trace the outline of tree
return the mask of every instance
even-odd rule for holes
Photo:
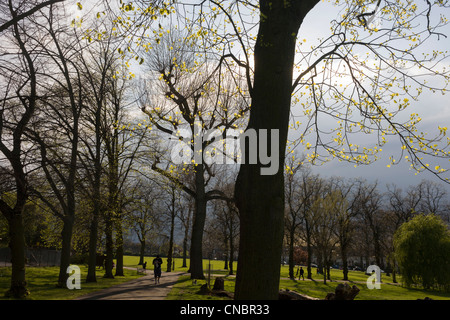
[[[383,211],[382,200],[382,196],[377,189],[377,183],[369,184],[365,182],[359,185],[359,196],[356,205],[356,210],[361,217],[365,226],[370,233],[369,242],[373,247],[375,258],[375,262],[380,268],[384,268],[383,256],[383,239],[386,233],[386,227],[383,223],[385,216],[385,212]],[[365,262],[369,264],[369,261]]]
[[[338,217],[341,216],[347,205],[345,200],[340,193],[339,190],[330,190],[325,193],[323,197],[317,198],[312,207],[312,236],[317,252],[319,260],[319,267],[322,267],[324,283],[326,283],[327,277],[330,281],[330,276],[329,269],[330,269],[333,256],[333,251],[339,239],[335,236],[334,228],[338,221]]]
[[[119,70],[123,78],[112,76],[109,80],[111,88],[109,95],[109,106],[104,114],[103,130],[104,144],[106,152],[107,164],[107,176],[108,204],[106,208],[105,215],[106,249],[106,268],[105,277],[112,277],[113,254],[114,246],[112,236],[115,229],[116,235],[116,256],[117,262],[116,271],[116,275],[123,276],[123,240],[122,229],[123,209],[128,201],[124,190],[129,179],[132,179],[135,172],[136,159],[141,153],[141,146],[145,140],[154,141],[148,137],[148,130],[142,127],[140,123],[133,123],[129,120],[129,116],[126,107],[126,88],[129,84],[127,80],[127,69],[124,68]]]
[[[422,180],[416,188],[420,191],[422,195],[418,210],[419,211],[426,214],[429,213],[433,213],[439,216],[443,210],[444,206],[442,205],[447,194],[445,188],[441,185],[433,181],[426,180]]]
[[[235,197],[241,220],[239,255],[235,294],[235,299],[277,299],[280,271],[280,260],[282,249],[284,204],[284,173],[281,169],[274,175],[261,175],[260,170],[263,165],[259,163],[255,165],[249,164],[248,160],[244,159],[245,163],[241,167],[236,183]],[[260,18],[258,33],[254,48],[254,67],[253,84],[249,89],[252,97],[250,117],[247,129],[253,129],[257,131],[261,129],[279,130],[279,165],[284,164],[284,159],[291,103],[293,69],[297,34],[303,20],[310,10],[316,5],[318,1],[295,1],[285,2],[259,1]],[[271,150],[269,145],[266,150]]]
[[[302,211],[304,203],[305,202],[301,201],[305,199],[301,197],[301,183],[298,174],[301,174],[303,169],[303,164],[302,159],[295,161],[295,155],[286,159],[285,177],[285,192],[286,202],[285,225],[286,230],[285,235],[287,239],[289,250],[289,277],[294,280],[294,250],[298,228],[300,227],[303,221],[302,218]]]
[[[236,239],[238,238],[239,222],[238,212],[232,199],[232,195],[234,188],[234,175],[228,171],[219,173],[215,189],[223,192],[230,200],[219,199],[214,201],[212,207],[208,226],[206,231],[209,238],[219,241],[215,246],[223,249],[224,265],[224,269],[231,275],[235,274],[234,273],[233,263],[235,259],[236,245]]]
[[[23,8],[19,14],[15,13],[12,17],[12,19],[8,20],[0,25],[0,33],[6,30],[10,27],[14,25],[28,17],[32,15],[43,8],[59,2],[66,1],[64,0],[50,0],[39,3],[38,3],[34,1],[27,1],[26,3],[29,8],[24,9]],[[12,8],[12,1],[8,1],[10,8]]]
[[[408,221],[418,214],[421,213],[427,214],[434,213],[438,215],[445,214],[445,206],[443,203],[443,199],[446,194],[445,189],[432,181],[422,180],[419,184],[411,186],[404,192],[399,188],[394,185],[388,187],[386,195],[389,200],[389,205],[386,207],[390,214],[386,217],[390,222],[390,235],[393,239],[394,234],[402,224]],[[391,241],[391,245],[388,246],[389,260],[393,267],[393,278],[396,282],[396,264],[393,244]]]
[[[161,185],[160,188],[164,194],[162,202],[163,207],[161,209],[162,212],[160,214],[163,218],[162,225],[168,225],[169,236],[168,237],[169,240],[167,256],[167,272],[171,272],[172,268],[174,246],[175,238],[174,240],[175,225],[175,221],[177,217],[182,210],[182,203],[180,195],[182,191],[178,185],[172,181],[167,181],[166,177],[160,177],[163,179],[160,183],[165,185]]]
[[[341,210],[336,212],[337,214],[336,224],[334,231],[339,240],[339,245],[340,255],[342,260],[343,280],[348,280],[348,252],[354,236],[354,231],[355,227],[354,218],[358,213],[357,206],[361,182],[355,181],[350,181],[346,182],[341,179],[336,179],[330,182],[333,184],[332,188],[336,191],[336,195],[341,197],[340,201],[342,201],[347,205]]]
[[[387,187],[386,197],[388,198],[389,202],[387,209],[390,213],[388,217],[390,226],[390,230],[389,234],[393,240],[393,238],[395,233],[402,224],[408,221],[418,213],[418,209],[423,197],[421,186],[412,186],[407,189],[405,193],[399,188],[394,185]],[[389,262],[392,266],[393,278],[393,282],[397,282],[396,276],[397,262],[395,259],[395,249],[392,240],[387,252],[389,252],[388,256]]]
[[[11,278],[11,285],[7,295],[20,298],[25,296],[29,293],[25,277],[25,244],[23,218],[24,209],[29,195],[29,183],[26,172],[27,163],[24,157],[26,149],[24,145],[26,138],[26,131],[37,108],[39,90],[38,86],[39,78],[37,69],[39,62],[31,40],[27,35],[26,28],[33,28],[29,21],[23,21],[19,25],[19,9],[14,7],[12,1],[8,1],[8,5],[1,5],[1,14],[11,17],[11,32],[6,35],[2,33],[2,41],[11,44],[14,51],[9,52],[5,45],[1,52],[1,73],[0,128],[0,150],[10,167],[9,172],[13,178],[15,193],[15,200],[12,204],[3,199],[3,194],[0,200],[0,210],[8,222],[9,234],[9,246],[11,250],[12,273]],[[24,5],[21,1],[18,5]]]
[[[117,74],[119,55],[117,49],[121,43],[121,38],[117,38],[108,23],[97,19],[83,38],[87,38],[90,45],[85,48],[78,57],[82,80],[86,84],[83,88],[85,99],[86,112],[83,116],[83,128],[80,134],[80,139],[82,143],[79,154],[80,161],[86,173],[87,190],[86,194],[92,201],[92,214],[90,223],[89,252],[89,263],[87,278],[87,282],[96,282],[96,262],[98,251],[98,232],[100,216],[105,206],[101,200],[102,179],[104,175],[103,159],[105,155],[104,140],[106,135],[105,130],[117,125],[105,116],[107,112],[107,108],[111,108],[110,97],[116,95],[112,90],[123,90],[120,86],[116,86],[113,82]],[[94,32],[101,33],[102,37],[92,37]]]
[[[65,9],[51,5],[46,12],[42,12],[39,28],[48,34],[49,42],[37,42],[43,54],[48,60],[49,66],[46,74],[49,98],[43,99],[39,123],[35,123],[33,127],[28,132],[28,136],[35,141],[39,148],[40,163],[48,184],[53,194],[50,196],[41,194],[36,187],[32,189],[51,210],[64,224],[61,232],[62,242],[60,270],[58,284],[65,287],[68,275],[66,270],[70,263],[73,229],[76,210],[76,188],[77,180],[80,122],[84,98],[80,70],[73,55],[82,50],[82,43],[77,40],[73,43],[73,37],[77,38],[77,31],[61,22],[66,15]],[[54,197],[59,201],[55,206],[49,198]],[[60,129],[61,135],[49,134]],[[52,73],[52,68],[55,68],[56,72]]]
[[[324,2],[291,0],[287,1],[229,1],[199,0],[192,2],[175,2],[160,10],[170,17],[171,26],[178,20],[191,36],[201,39],[201,53],[212,52],[222,62],[232,61],[244,70],[251,100],[251,111],[248,130],[278,130],[279,164],[283,164],[292,102],[296,104],[305,129],[298,140],[314,151],[306,156],[315,163],[323,156],[361,164],[369,164],[376,160],[388,136],[396,136],[402,144],[400,156],[408,152],[407,159],[417,171],[428,170],[444,180],[445,169],[428,163],[426,158],[447,158],[447,143],[440,146],[435,142],[445,137],[447,127],[440,127],[437,138],[429,138],[416,127],[422,118],[412,113],[409,121],[403,121],[399,114],[426,89],[444,92],[449,72],[438,62],[448,54],[425,47],[426,42],[445,37],[440,30],[447,23],[444,16],[434,20],[433,11],[448,6],[446,1],[416,3],[399,1],[333,1],[337,18],[326,24],[331,32],[308,50],[304,44],[307,39],[297,38],[298,32],[308,15],[321,15],[320,11],[312,12],[315,7],[330,5]],[[262,297],[274,299],[278,296],[278,263],[274,257],[281,257],[283,233],[284,197],[283,173],[260,177],[261,162],[255,165],[246,163],[241,167],[235,194],[241,217],[241,257],[236,285],[236,299],[245,299]],[[350,139],[352,133],[361,134],[373,133],[377,136],[375,146],[359,146]],[[423,76],[432,76],[439,83],[435,85],[419,80]],[[154,17],[153,10],[139,10],[150,19]],[[327,117],[339,124],[337,128],[327,126]],[[306,133],[313,133],[313,141],[306,141]],[[153,30],[158,42],[163,32]],[[294,128],[299,126],[296,116],[293,111]],[[177,13],[180,19],[171,19],[171,13]],[[391,157],[391,165],[398,163],[397,158]],[[126,10],[133,10],[134,5],[127,5]],[[270,232],[265,228],[270,220]],[[270,233],[270,239],[261,237]],[[270,245],[260,246],[267,241]]]
[[[313,139],[316,145],[309,155],[309,160],[318,162],[320,149],[330,156],[360,164],[368,164],[377,159],[377,154],[386,141],[386,135],[396,135],[403,144],[402,152],[407,152],[412,165],[420,171],[429,169],[439,176],[443,173],[438,166],[431,166],[423,161],[422,155],[429,156],[445,157],[446,141],[442,147],[433,146],[435,140],[417,132],[416,125],[421,119],[414,113],[410,122],[403,123],[396,120],[395,116],[409,104],[409,99],[418,97],[410,86],[417,84],[418,78],[415,73],[407,72],[408,68],[415,67],[435,76],[441,77],[444,83],[449,80],[446,71],[429,73],[432,68],[426,59],[420,59],[423,42],[417,35],[423,33],[424,38],[439,37],[439,26],[445,24],[445,20],[433,22],[429,13],[435,8],[446,4],[439,2],[425,4],[425,10],[419,12],[417,4],[410,3],[406,6],[399,1],[388,1],[379,8],[380,20],[386,23],[386,27],[377,29],[368,23],[375,15],[369,6],[372,2],[350,1],[335,3],[343,7],[339,17],[331,22],[331,34],[310,50],[300,45],[304,42],[296,36],[305,18],[314,9],[318,1],[261,1],[255,2],[246,1],[232,2],[209,1],[209,7],[204,1],[199,4],[198,25],[210,32],[213,36],[209,44],[213,42],[223,44],[224,56],[237,57],[233,54],[238,50],[230,42],[242,45],[239,52],[244,58],[243,62],[237,59],[246,71],[252,101],[248,129],[279,130],[280,164],[284,162],[284,150],[286,146],[291,101],[302,106],[299,112],[306,119],[300,139],[310,149],[314,146],[305,139],[307,132],[317,135]],[[273,176],[260,176],[261,164],[256,165],[242,164],[236,185],[236,198],[241,217],[241,231],[240,258],[236,283],[236,299],[277,297],[279,266],[276,257],[281,256],[284,206],[283,191],[284,187],[282,171]],[[351,141],[350,133],[372,133],[380,135],[375,147],[360,147]],[[213,21],[218,7],[230,25],[225,35],[218,36]],[[330,117],[338,122],[338,128],[328,130],[324,117]],[[233,19],[244,16],[245,9],[256,12],[254,19]],[[367,54],[376,61],[375,67],[366,63],[367,59],[360,59],[360,53]],[[406,95],[389,106],[390,95],[396,96]],[[299,53],[296,67],[297,75],[293,76],[296,49]],[[252,35],[255,20],[259,23],[256,37]],[[261,264],[265,266],[264,271],[257,270]],[[339,80],[349,85],[340,87]],[[331,132],[331,139],[326,138],[326,132]],[[250,65],[250,55],[255,65]],[[260,243],[269,243],[266,248]],[[441,139],[445,129],[440,131]],[[268,232],[267,223],[272,227]],[[439,59],[444,55],[438,52]]]
[[[450,290],[450,276],[448,272],[450,265],[450,233],[444,222],[436,214],[420,214],[400,226],[394,237],[395,255],[397,260],[402,274],[402,279],[406,286],[416,285],[421,284],[425,289],[438,288],[446,290]]]
[[[188,245],[191,227],[191,223],[194,209],[194,202],[193,198],[189,195],[185,194],[184,198],[183,196],[184,203],[186,203],[185,209],[181,211],[179,217],[182,224],[183,230],[184,228],[183,241],[183,258],[182,267],[187,267]]]
[[[299,231],[299,237],[306,243],[307,257],[307,278],[312,280],[312,275],[311,266],[313,254],[313,242],[312,235],[313,231],[312,229],[313,223],[312,206],[322,193],[325,186],[325,181],[318,175],[312,174],[311,169],[303,170],[299,183],[300,183],[299,192],[299,200],[301,204],[301,216],[302,224]]]
[[[161,191],[152,180],[142,177],[137,179],[134,196],[134,200],[131,205],[131,219],[133,223],[132,227],[136,234],[140,243],[140,256],[138,265],[142,265],[144,262],[144,258],[146,249],[147,241],[152,233],[156,232],[159,225],[157,202],[161,199]]]
[[[165,170],[158,166],[161,159],[155,159],[152,168],[156,171],[179,184],[181,188],[195,199],[195,208],[192,228],[190,254],[190,270],[192,279],[199,279],[204,278],[202,248],[203,235],[207,211],[207,202],[218,197],[224,197],[221,192],[207,187],[211,179],[215,174],[214,169],[216,162],[226,164],[225,151],[219,147],[220,139],[226,138],[229,130],[237,128],[249,106],[245,98],[241,93],[245,85],[240,78],[231,78],[218,67],[210,63],[207,57],[196,58],[198,47],[195,41],[174,31],[162,37],[157,47],[147,55],[145,62],[152,76],[160,79],[152,85],[153,91],[149,85],[142,90],[147,93],[141,95],[141,107],[143,112],[148,115],[150,122],[162,133],[170,135],[170,139],[178,140],[179,144],[174,146],[170,158],[165,160],[173,163],[186,165],[185,172],[195,177],[193,187],[187,186],[170,170]],[[174,159],[181,151],[185,152],[181,160]],[[186,146],[184,150],[177,149],[180,144]],[[188,154],[193,155],[190,159]]]

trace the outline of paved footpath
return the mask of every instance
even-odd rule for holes
[[[81,296],[74,300],[164,300],[181,274],[186,274],[182,272],[172,272],[164,273],[163,271],[159,284],[155,284],[152,270],[148,270],[146,275],[134,280],[129,281],[118,285],[82,296]]]

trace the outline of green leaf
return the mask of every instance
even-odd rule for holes
[[[82,4],[79,2],[77,2],[77,4],[78,10],[82,10]]]

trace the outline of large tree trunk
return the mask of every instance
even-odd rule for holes
[[[102,174],[101,157],[102,136],[101,135],[101,118],[102,104],[97,102],[97,109],[95,113],[96,135],[96,148],[94,162],[95,176],[93,186],[93,215],[90,227],[89,244],[88,271],[86,282],[96,282],[97,253],[98,231],[99,216],[101,209],[100,205],[101,197],[101,178]]]
[[[224,240],[224,244],[223,242],[224,247],[223,247],[225,252],[224,261],[224,269],[227,270],[228,270],[228,254],[229,252],[228,237],[225,237]]]
[[[106,251],[105,266],[105,273],[103,277],[106,278],[114,278],[113,271],[114,246],[113,237],[113,217],[111,217],[115,214],[109,210],[106,212],[105,221],[105,247]]]
[[[116,265],[115,276],[124,276],[123,263],[123,240],[122,219],[122,215],[120,212],[119,217],[116,221]]]
[[[171,220],[170,229],[169,246],[167,260],[167,272],[171,272],[172,270],[173,252],[174,242],[174,238],[175,218],[175,197],[173,197],[172,200],[172,205]]]
[[[68,276],[67,269],[70,264],[71,248],[71,244],[73,231],[74,217],[71,215],[66,215],[63,221],[63,229],[61,233],[62,239],[61,256],[59,277],[58,280],[58,286],[63,288],[67,286],[67,282]]]
[[[119,215],[119,206],[118,179],[117,140],[117,130],[115,130],[109,146],[108,155],[109,166],[108,171],[108,209],[105,218],[105,245],[106,249],[105,270],[104,278],[114,278],[113,271],[114,248],[113,233],[116,221]]]
[[[94,207],[98,206],[94,203],[93,217],[91,223],[90,227],[89,244],[88,268],[88,273],[86,278],[86,282],[96,282],[97,252],[98,229],[98,219],[99,211]]]
[[[11,253],[12,272],[11,277],[11,285],[9,291],[7,292],[7,296],[11,296],[17,298],[22,298],[28,295],[27,285],[25,275],[25,243],[23,219],[21,209],[20,213],[13,212],[16,210],[12,210],[12,214],[10,214],[8,218],[9,228],[9,236],[10,240],[9,245]]]
[[[343,266],[343,280],[348,280],[348,264],[347,245],[342,245],[341,243],[341,255]]]
[[[289,239],[289,275],[290,279],[294,279],[294,269],[295,265],[294,260],[294,238],[295,228],[293,227],[291,227]]]
[[[205,192],[204,177],[204,170],[203,165],[196,165],[195,168],[196,172],[195,177],[196,190],[194,218],[191,239],[190,258],[190,271],[192,279],[204,279],[203,266],[203,255],[202,251],[203,233],[206,217],[206,210],[207,204]]]
[[[144,237],[142,238],[144,239],[140,240],[140,252],[139,261],[138,265],[143,265],[144,263],[145,249],[146,245],[146,241]]]
[[[306,236],[307,254],[307,279],[312,279],[312,272],[311,268],[313,251],[312,248],[310,232],[308,227],[308,223],[307,222],[306,229]]]
[[[233,263],[234,255],[234,244],[232,231],[230,232],[229,243],[229,264],[228,262],[229,268],[229,275],[234,275]]]
[[[183,239],[183,257],[182,268],[188,267],[187,266],[187,254],[188,236],[188,230],[186,227],[185,234],[185,235]]]
[[[94,189],[93,210],[93,215],[90,227],[89,242],[88,270],[86,282],[96,282],[97,253],[98,231],[99,217],[101,209],[100,206],[100,172],[101,168],[99,163],[96,163],[96,173]]]
[[[3,106],[0,115],[0,151],[12,167],[15,179],[16,193],[16,202],[14,207],[10,207],[0,196],[0,210],[7,220],[9,229],[9,245],[11,252],[12,271],[10,288],[6,294],[16,298],[22,298],[29,294],[25,276],[25,243],[23,219],[24,208],[28,197],[28,185],[25,173],[25,165],[22,161],[22,137],[35,110],[37,98],[37,76],[33,57],[27,49],[26,41],[22,37],[26,38],[22,31],[27,28],[19,29],[19,21],[22,28],[25,26],[20,21],[23,17],[19,18],[18,13],[19,9],[14,10],[11,0],[9,3],[9,10],[13,19],[2,25],[0,33],[12,26],[15,40],[10,43],[16,43],[21,50],[17,52],[23,59],[23,63],[22,68],[17,65],[16,76],[20,75],[23,70],[26,75],[23,82],[17,83],[16,91],[14,90],[13,96],[17,95],[22,104],[24,112],[20,118],[16,113],[14,117],[18,121],[15,128],[9,133],[3,131],[5,124],[11,120],[5,111]],[[21,92],[25,88],[24,97]],[[7,124],[8,128],[12,123]],[[8,118],[7,122],[3,121]]]
[[[284,216],[284,172],[280,169],[284,164],[291,100],[293,70],[296,36],[304,17],[317,1],[278,1],[260,0],[260,24],[254,52],[254,82],[251,94],[252,100],[248,129],[279,129],[279,171],[273,175],[261,175],[260,170],[261,165],[242,164],[236,183],[235,196],[241,219],[241,225],[239,254],[235,293],[235,299],[278,299]]]

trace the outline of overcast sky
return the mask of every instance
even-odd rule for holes
[[[370,165],[354,167],[354,164],[334,160],[324,165],[313,167],[313,171],[320,174],[324,177],[338,176],[348,178],[362,177],[371,182],[378,181],[381,190],[387,184],[394,184],[403,188],[417,184],[423,179],[427,179],[441,183],[450,194],[450,185],[445,184],[427,171],[415,176],[415,170],[410,170],[410,164],[403,160],[388,169],[389,156],[394,156],[398,159],[401,145],[396,137],[390,137],[389,142],[385,145],[378,161]],[[418,128],[432,136],[438,133],[438,126],[450,127],[450,106],[449,95],[444,96],[439,93],[433,94],[426,91],[421,97],[420,101],[414,101],[405,113],[408,115],[414,112],[418,112],[422,120]],[[303,23],[298,34],[299,39],[306,39],[308,46],[317,42],[317,38],[329,36],[330,30],[330,20],[337,18],[337,9],[329,1],[322,1],[309,14]],[[429,45],[443,51],[450,50],[450,39],[441,37],[438,42],[436,37]],[[360,135],[354,138],[366,145],[376,141],[376,136]],[[450,162],[445,159],[438,162],[434,162],[433,166],[438,164],[445,168],[450,168]],[[450,28],[446,27],[446,33],[450,36]],[[302,145],[295,150],[302,153]],[[435,12],[435,16],[439,16],[441,12]],[[448,59],[445,63],[450,66]],[[450,12],[445,15],[450,17]]]
[[[383,148],[381,159],[371,165],[354,167],[354,164],[347,163],[334,160],[324,165],[314,167],[313,171],[325,177],[336,176],[351,178],[362,177],[371,182],[379,181],[378,182],[381,189],[387,184],[393,183],[400,187],[405,188],[411,185],[418,184],[422,179],[426,179],[441,183],[443,187],[450,193],[450,185],[445,184],[438,179],[432,174],[425,172],[415,175],[415,170],[410,170],[410,164],[403,160],[395,166],[387,167],[389,163],[389,156],[394,155],[399,155],[401,145],[395,137],[391,137],[388,142]],[[421,131],[428,132],[430,136],[434,136],[438,131],[438,126],[450,127],[450,95],[435,94],[427,92],[421,96],[420,101],[414,101],[405,113],[409,114],[413,112],[417,112],[423,120],[418,127]],[[307,38],[308,43],[318,37],[323,36],[329,33],[329,22],[336,17],[336,8],[329,3],[323,2],[316,6],[303,23],[298,36]],[[449,35],[448,39],[441,37],[438,42],[436,37],[429,45],[438,50],[443,51],[447,50],[450,52],[450,27],[446,26],[445,32]],[[434,163],[442,165],[442,167],[450,169],[450,164],[447,159]],[[357,139],[362,139],[361,141],[374,139],[376,137],[360,135]],[[435,12],[435,14],[445,14],[448,18],[450,15],[450,10],[441,9],[441,12]],[[450,60],[443,62],[450,67]],[[302,151],[300,145],[297,151]]]

